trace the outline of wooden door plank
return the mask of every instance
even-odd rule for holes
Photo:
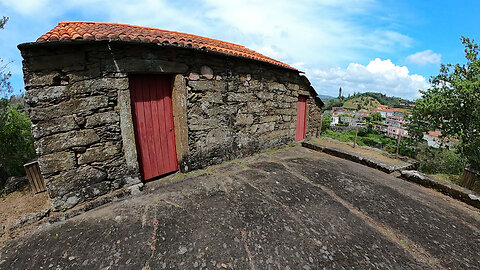
[[[45,190],[44,187],[44,182],[41,174],[39,170],[38,163],[34,163],[30,168],[30,170],[32,174],[34,177],[36,183],[39,188],[38,188],[37,192],[40,192]]]
[[[169,98],[168,90],[166,86],[166,82],[165,81],[162,85],[163,101],[162,99],[163,107],[164,120],[163,124],[165,131],[164,136],[166,148],[165,150],[166,150],[164,154],[166,155],[167,159],[168,168],[170,169],[172,168],[171,155],[171,149],[170,130],[169,120],[170,116],[168,112],[169,112],[168,100]]]
[[[34,183],[32,178],[30,174],[28,166],[24,166],[24,168],[26,172],[28,181],[29,181],[30,186],[32,189],[33,191],[35,188]]]
[[[148,179],[146,174],[147,174],[149,163],[149,155],[145,151],[144,146],[146,138],[145,137],[145,116],[144,112],[142,99],[143,95],[142,92],[141,77],[137,76],[132,76],[132,95],[134,98],[134,104],[136,119],[136,126],[135,131],[137,139],[138,139],[136,143],[139,157],[140,165],[142,169],[141,172],[144,179]]]
[[[31,166],[29,166],[26,171],[27,173],[27,178],[30,178],[31,179],[33,184],[32,187],[34,189],[34,193],[38,193],[38,191],[40,188],[38,185],[37,181],[35,181],[35,177],[32,171],[30,170],[32,169]]]
[[[154,124],[157,130],[156,140],[160,143],[157,149],[157,156],[158,162],[160,166],[159,175],[166,173],[167,166],[166,161],[164,154],[165,150],[165,142],[163,137],[165,132],[163,124],[164,119],[162,103],[163,97],[160,86],[161,81],[157,78],[155,78],[155,98],[156,102],[155,103],[154,108],[156,115],[155,119],[153,119]]]
[[[155,116],[153,113],[153,109],[157,103],[154,99],[155,86],[155,82],[154,78],[149,76],[143,79],[145,83],[144,87],[145,101],[145,120],[147,129],[146,132],[147,144],[146,146],[150,161],[149,165],[150,173],[150,177],[154,177],[158,175],[160,169],[158,165],[158,161],[156,153],[158,143],[156,143],[157,140],[155,136]]]

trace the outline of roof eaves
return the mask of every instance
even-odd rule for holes
[[[16,46],[21,51],[25,49],[44,46],[46,47],[60,45],[69,45],[74,44],[76,45],[92,43],[109,43],[136,44],[155,45],[165,47],[170,47],[190,49],[224,57],[228,57],[237,58],[245,60],[259,62],[270,65],[280,68],[301,73],[296,69],[285,65],[281,65],[260,59],[256,59],[238,54],[227,54],[217,51],[209,50],[204,47],[198,48],[191,46],[186,46],[176,43],[175,44],[163,42],[160,43],[144,42],[140,40],[133,40],[111,39],[96,40],[76,39],[63,39],[65,40],[60,40],[45,42],[32,42],[22,43]]]

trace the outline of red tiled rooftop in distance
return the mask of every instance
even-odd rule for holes
[[[378,109],[374,111],[377,112],[381,112],[379,111],[384,112],[394,112],[397,110],[393,109]]]
[[[427,134],[434,137],[438,138],[442,135],[441,132],[431,131],[429,131],[426,133],[423,134]],[[454,142],[458,142],[459,140],[455,138],[449,137],[445,137],[442,139],[449,140]]]
[[[435,136],[433,137],[438,137],[442,135],[440,134],[442,133],[433,131],[428,131],[428,135]]]
[[[79,22],[67,21],[65,22],[59,22],[57,26],[37,39],[38,43],[59,41],[66,40],[108,40],[135,41],[149,43],[158,43],[167,44],[180,47],[184,47],[197,49],[220,53],[233,56],[243,57],[269,63],[294,70],[296,69],[286,64],[263,55],[240,45],[195,35],[153,28],[114,23],[92,22]]]

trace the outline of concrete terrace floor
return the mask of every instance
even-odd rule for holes
[[[98,269],[480,269],[480,211],[441,194],[362,165],[296,146],[283,151],[260,155],[212,167],[204,173],[197,173],[169,180],[148,183],[143,193],[139,196],[109,204],[66,221],[44,226],[34,233],[7,243],[0,254],[0,269]]]

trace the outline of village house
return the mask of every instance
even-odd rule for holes
[[[365,127],[367,126],[366,122],[360,120],[355,118],[356,119],[353,119],[349,124],[349,128],[350,126],[353,130],[354,129],[358,127],[360,128]]]
[[[330,126],[335,126],[339,124],[339,117],[340,119],[339,115],[335,114],[332,114],[332,123],[331,121]]]
[[[371,113],[367,110],[365,109],[361,109],[359,110],[355,113],[356,118],[357,117],[364,117],[369,115]]]
[[[386,136],[397,139],[398,137],[399,136],[404,137],[408,137],[409,136],[407,130],[401,127],[391,126],[387,126]]]
[[[442,136],[441,132],[437,131],[428,131],[423,134],[423,140],[425,140],[426,141],[428,146],[435,148],[446,148],[450,149],[455,146],[456,143],[458,143],[458,140],[453,138],[446,137],[442,137]]]
[[[428,146],[435,148],[440,148],[441,140],[439,137],[441,134],[440,132],[432,131],[428,131],[423,134],[423,140],[425,140],[426,141]]]
[[[405,110],[396,108],[394,108],[393,115],[395,117],[403,117],[401,118],[405,117]]]
[[[342,113],[346,111],[345,108],[341,107],[332,107],[332,113]]]
[[[341,115],[340,118],[340,122],[347,124],[349,124],[353,121],[354,117],[351,116],[353,115],[347,114],[343,114],[345,115]]]
[[[394,109],[388,108],[385,109],[381,108],[383,109],[378,109],[373,111],[375,114],[376,112],[380,113],[380,114],[382,118],[386,118],[389,117],[394,116]]]
[[[344,109],[346,108],[340,107],[332,107],[332,111],[331,109],[332,114],[336,114],[340,115],[347,114],[354,115],[355,113],[355,111]]]
[[[365,127],[366,125],[366,117],[370,114],[368,110],[364,109],[361,109],[355,112],[353,120],[350,122],[350,126],[353,128],[360,127]]]
[[[297,69],[239,45],[194,35],[151,28],[112,23],[78,22],[62,22],[35,42],[18,45],[24,59],[23,66],[26,96],[38,160],[54,210],[68,209],[79,203],[94,199],[111,191],[169,174],[178,170],[185,172],[286,145],[305,139],[319,136],[321,127],[321,109],[323,105],[307,78]]]
[[[388,116],[383,122],[385,125],[390,126],[397,127],[401,127],[405,126],[406,122],[403,118],[404,117],[396,116]]]
[[[377,109],[372,112],[374,113],[378,112],[383,117],[381,118],[393,117],[391,116],[400,117],[404,117],[406,113],[407,112],[403,109],[397,108],[391,108],[386,105],[379,104],[377,107]]]
[[[332,111],[331,109],[332,114],[331,119],[332,117],[332,121],[330,124],[332,127],[340,124],[341,123],[348,125],[346,126],[351,126],[351,125],[354,121],[355,115],[355,111],[344,109],[346,108],[340,107],[332,107]]]

